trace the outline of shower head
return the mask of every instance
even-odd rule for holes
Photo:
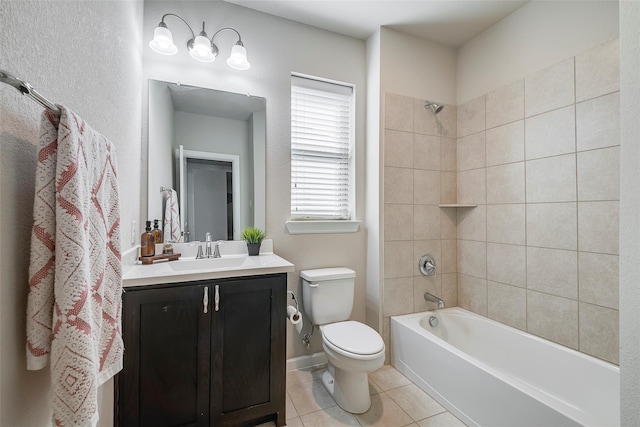
[[[425,99],[424,105],[425,109],[429,109],[430,108],[434,113],[435,114],[439,113],[444,107],[444,105],[439,104],[426,100]]]

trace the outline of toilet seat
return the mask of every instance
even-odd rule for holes
[[[320,327],[324,343],[336,352],[345,356],[357,359],[374,359],[384,352],[384,343],[380,335],[373,329],[366,325],[356,321],[345,321],[324,325]]]

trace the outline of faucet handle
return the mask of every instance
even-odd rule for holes
[[[203,259],[204,257],[202,247],[199,243],[198,245],[196,259]]]

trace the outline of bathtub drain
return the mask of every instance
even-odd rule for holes
[[[432,327],[434,327],[438,326],[439,321],[437,317],[433,316],[430,316],[429,321],[429,325]]]

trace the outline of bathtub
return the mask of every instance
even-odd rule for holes
[[[457,307],[434,311],[391,317],[392,365],[469,426],[504,427],[530,426],[535,427],[575,426],[611,427],[620,425],[619,400],[619,367],[529,334]],[[433,315],[439,323],[436,327],[429,326],[429,320]]]

